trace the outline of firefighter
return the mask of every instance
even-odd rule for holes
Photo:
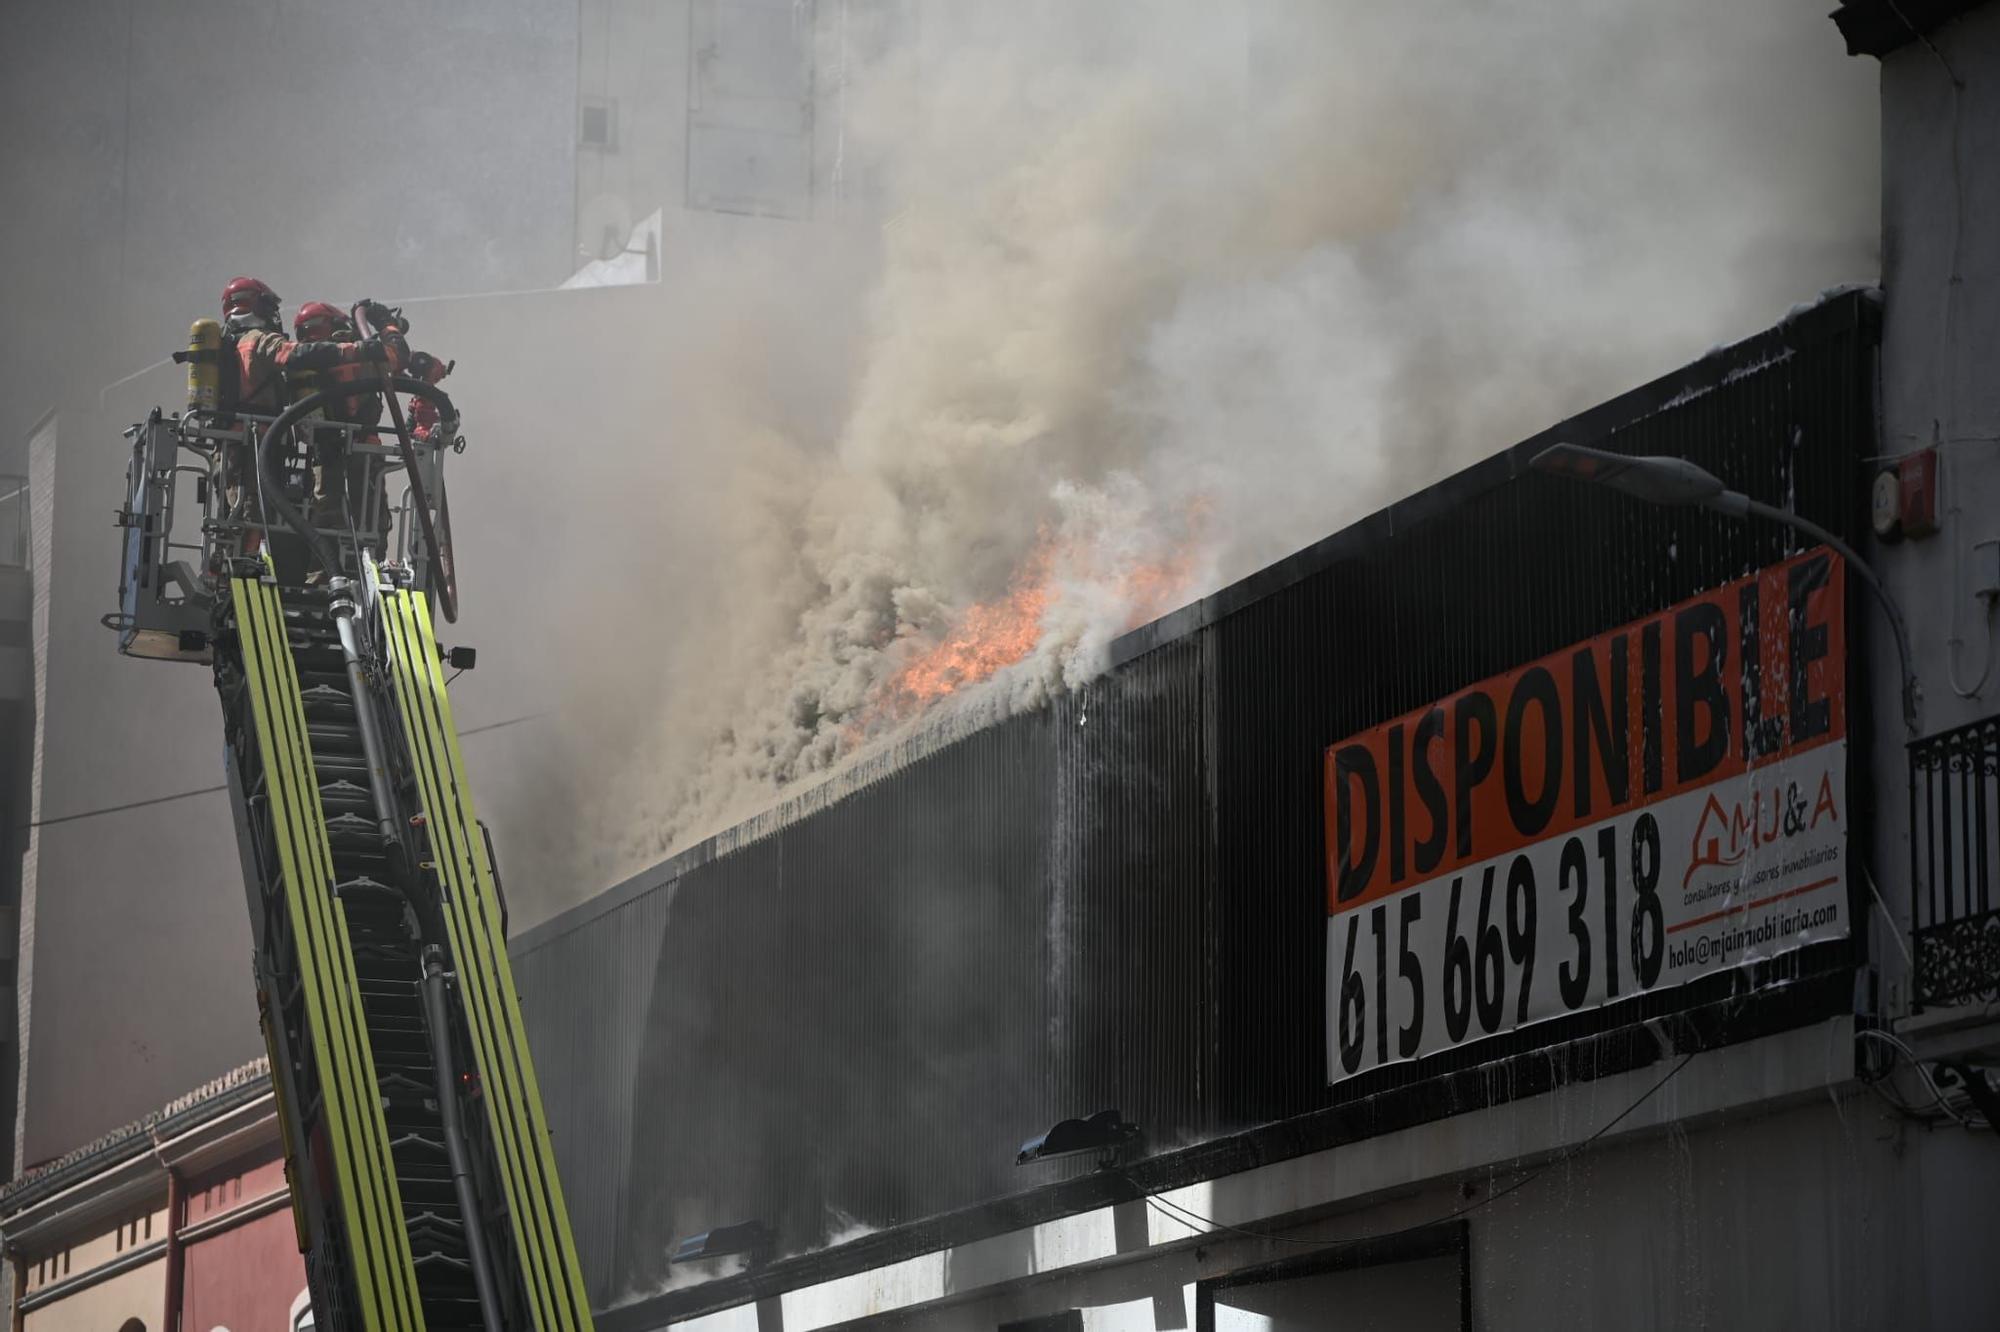
[[[248,276],[233,278],[222,291],[223,332],[220,359],[223,410],[276,415],[286,400],[286,375],[363,363],[386,364],[392,372],[408,360],[408,345],[398,333],[388,332],[364,341],[294,341],[283,336],[278,293],[261,280]],[[243,485],[256,465],[250,454],[240,446],[233,450],[226,467],[225,491],[231,511],[243,520],[254,522],[260,517],[254,487]],[[246,551],[255,551],[261,543],[253,530],[246,542]]]
[[[414,351],[404,372],[408,377],[415,378],[434,386],[447,376],[455,366],[455,362],[444,362],[425,351]],[[440,411],[429,399],[412,396],[409,418],[412,434],[418,440],[429,442],[440,420]]]
[[[455,368],[455,361],[444,361],[426,351],[412,351],[398,371],[400,375],[435,386]],[[411,395],[406,421],[412,440],[417,443],[430,444],[440,424],[440,410],[426,398]],[[384,332],[391,332],[407,337],[409,324],[400,309],[364,299],[359,305],[369,326]]]
[[[308,521],[317,528],[338,527],[360,519],[360,500],[364,492],[366,458],[347,454],[348,432],[332,428],[314,431],[313,498]],[[295,371],[287,375],[294,402],[320,391],[333,392],[350,385],[355,391],[332,399],[319,410],[325,421],[372,428],[380,418],[379,379],[375,364],[362,359],[337,362],[323,369]],[[309,301],[301,305],[294,318],[295,345],[359,342],[357,330],[346,312],[327,302]]]
[[[234,393],[223,394],[239,409],[275,415],[283,403],[282,378],[290,372],[323,370],[333,366],[356,361],[386,363],[392,373],[408,361],[409,348],[399,332],[390,330],[364,341],[291,341],[281,331],[278,295],[266,284],[256,278],[238,277],[225,286],[222,299],[225,330],[225,374],[233,359],[237,373]]]
[[[319,369],[290,369],[286,375],[294,403],[316,391],[354,386],[355,392],[329,402],[317,413],[332,421],[372,425],[380,410],[374,391],[380,380],[374,361],[343,360]],[[294,318],[294,346],[324,343],[352,344],[360,341],[354,326],[346,312],[326,302],[308,301],[300,307]]]

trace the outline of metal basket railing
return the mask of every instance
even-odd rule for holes
[[[1995,862],[2000,853],[2000,715],[1978,721],[1914,742],[1909,746],[1912,870],[1911,918],[1915,968],[1914,999],[1918,1008],[2000,997],[2000,876]]]

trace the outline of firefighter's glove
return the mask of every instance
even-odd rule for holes
[[[362,344],[362,359],[369,361],[386,363],[392,372],[396,372],[409,362],[411,353],[406,340],[398,333],[391,331],[372,336]]]
[[[409,323],[400,310],[375,301],[363,301],[362,306],[363,314],[369,326],[378,332],[406,334],[409,330]]]
[[[441,361],[433,355],[424,351],[415,351],[411,355],[406,372],[410,377],[419,379],[434,386],[449,374],[455,362],[449,363]]]

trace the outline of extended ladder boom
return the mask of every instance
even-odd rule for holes
[[[319,1328],[382,1331],[470,1328],[584,1332],[591,1320],[506,952],[503,902],[486,839],[473,809],[424,594],[396,585],[365,559],[361,579],[285,589],[243,560],[218,597],[214,662],[224,710],[255,942],[260,1005],[285,1129],[288,1170]]]
[[[455,617],[443,459],[464,446],[453,402],[428,381],[392,377],[379,383],[397,438],[388,446],[368,423],[329,417],[347,399],[329,389],[306,389],[274,417],[219,403],[194,380],[221,331],[209,320],[192,329],[190,410],[135,424],[126,488],[119,609],[104,618],[127,656],[210,664],[223,708],[228,776],[253,933],[258,1000],[285,1142],[286,1167],[318,1332],[589,1332],[591,1319],[506,950],[505,905],[487,837],[474,811],[432,627],[432,605]],[[437,410],[420,439],[408,428],[395,395],[407,392]]]

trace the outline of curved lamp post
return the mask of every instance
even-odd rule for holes
[[[1529,464],[1534,470],[1612,488],[1647,503],[1670,507],[1693,505],[1735,517],[1761,518],[1783,525],[1835,550],[1874,593],[1892,628],[1901,667],[1903,720],[1910,735],[1917,735],[1919,690],[1912,666],[1912,652],[1903,614],[1876,574],[1847,543],[1815,522],[1727,488],[1720,479],[1689,460],[1667,456],[1629,456],[1566,443],[1555,445],[1536,455]]]

